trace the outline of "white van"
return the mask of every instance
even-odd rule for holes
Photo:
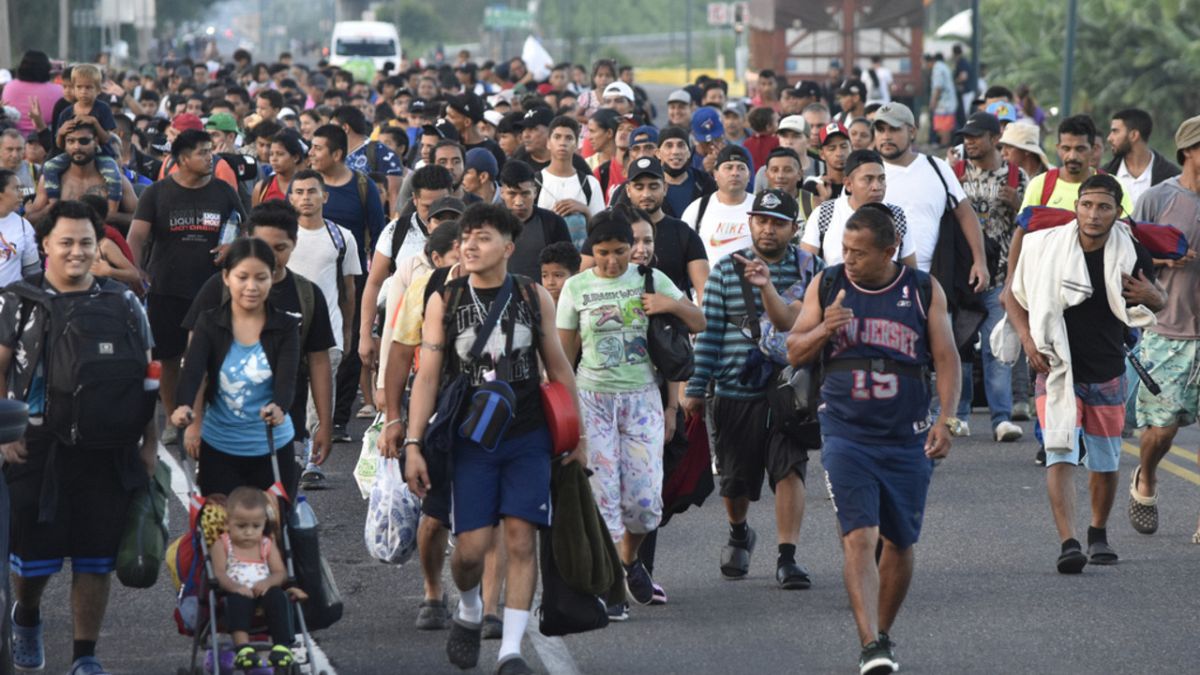
[[[396,28],[392,23],[373,21],[343,21],[335,24],[331,40],[329,60],[331,65],[340,66],[351,60],[360,59],[369,59],[374,62],[376,70],[381,70],[385,62],[390,61],[399,69],[401,58],[400,39]]]

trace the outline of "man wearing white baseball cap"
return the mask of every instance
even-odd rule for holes
[[[620,115],[627,115],[634,112],[635,104],[635,95],[631,87],[623,81],[618,80],[611,83],[605,88],[602,97],[602,106],[616,110]]]
[[[809,153],[809,125],[801,114],[785,116],[779,123],[777,131],[781,147],[788,147],[794,150],[801,159],[801,180],[810,177],[819,177],[822,173],[820,160]],[[769,187],[766,175],[767,168],[765,164],[757,170],[754,182],[754,192],[758,194]],[[812,210],[812,192],[800,197],[801,214],[806,218]],[[805,200],[809,203],[806,208]]]

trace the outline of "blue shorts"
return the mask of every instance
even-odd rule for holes
[[[933,469],[933,461],[925,456],[924,443],[904,445],[881,445],[861,443],[838,437],[824,436],[822,462],[838,520],[843,534],[862,528],[879,526],[880,534],[902,550],[916,543],[920,534],[928,488]]]
[[[453,450],[454,461],[450,520],[452,532],[456,534],[498,525],[501,517],[515,517],[541,527],[549,527],[551,515],[550,482],[551,442],[548,430],[543,427],[524,435],[502,441],[493,453],[472,442],[458,437]]]

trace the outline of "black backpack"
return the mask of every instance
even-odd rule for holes
[[[85,291],[62,293],[47,292],[40,275],[14,284],[8,288],[23,300],[19,326],[26,326],[34,304],[43,307],[47,316],[41,350],[29,360],[36,364],[45,353],[45,425],[62,444],[92,448],[121,447],[137,443],[153,413],[156,394],[145,391],[144,382],[149,362],[146,347],[142,342],[139,318],[124,295],[128,287],[110,280],[98,278],[98,287]]]

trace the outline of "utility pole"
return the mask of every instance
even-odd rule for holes
[[[971,77],[969,80],[969,85],[973,94],[978,93],[980,74],[981,24],[980,4],[979,0],[972,0],[971,5],[972,32],[971,47]]]
[[[685,54],[686,64],[685,69],[686,75],[685,80],[690,84],[692,80],[691,73],[692,75],[693,54],[692,45],[693,21],[693,0],[682,0],[685,4],[685,22],[686,44]]]
[[[6,63],[12,63],[12,49],[8,9],[8,0],[0,0],[0,58]]]
[[[71,21],[70,8],[70,4],[69,0],[59,0],[59,19],[58,52],[57,57],[65,61],[69,59],[69,37]]]
[[[1074,58],[1076,32],[1077,0],[1069,0],[1067,12],[1067,29],[1064,60],[1064,74],[1062,82],[1061,99],[1061,119],[1071,116]]]

